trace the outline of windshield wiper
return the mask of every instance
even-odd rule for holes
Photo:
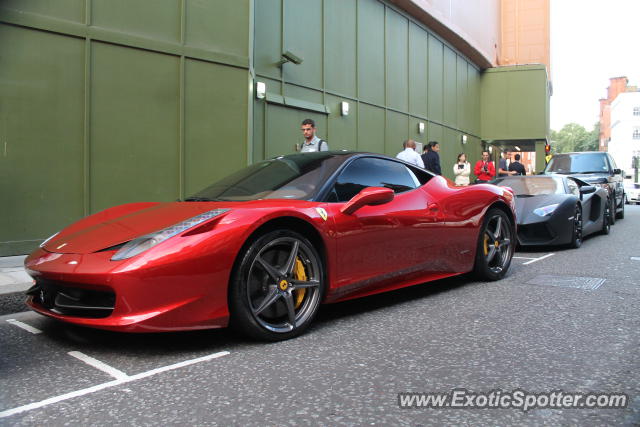
[[[522,198],[535,197],[535,195],[527,194],[520,194],[515,196],[518,198]]]
[[[200,197],[192,196],[193,197],[189,197],[184,200],[186,202],[192,202],[190,201],[199,202],[204,202],[215,201],[212,199],[204,197]]]

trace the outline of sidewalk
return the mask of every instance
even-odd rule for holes
[[[11,256],[9,257],[0,257],[0,295],[5,294],[25,291],[32,286],[33,282],[30,276],[24,271],[23,263],[26,256]]]

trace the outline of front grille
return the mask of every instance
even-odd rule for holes
[[[552,236],[546,224],[547,223],[533,223],[535,224],[521,225],[518,226],[518,233],[519,237],[522,242],[543,242],[551,240]]]
[[[108,317],[113,311],[115,303],[115,293],[111,291],[92,290],[76,287],[68,283],[38,279],[35,285],[28,290],[27,295],[33,296],[33,301],[41,305],[45,308],[57,314],[89,318],[101,318]]]

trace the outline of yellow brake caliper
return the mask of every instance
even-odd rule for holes
[[[489,237],[485,232],[484,237],[484,252],[485,256],[488,256],[489,250]]]
[[[303,281],[307,281],[307,276],[302,261],[297,256],[294,269],[294,276],[296,280]],[[299,308],[303,301],[306,293],[306,288],[302,288],[294,290],[295,304],[295,309]]]

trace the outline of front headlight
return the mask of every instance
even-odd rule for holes
[[[533,213],[542,217],[551,215],[559,205],[560,204],[551,204],[553,205],[549,205],[538,208],[533,211]]]
[[[214,209],[186,220],[179,223],[156,232],[139,237],[128,242],[110,259],[116,261],[130,258],[143,252],[172,237],[219,215],[228,211],[230,209]]]

